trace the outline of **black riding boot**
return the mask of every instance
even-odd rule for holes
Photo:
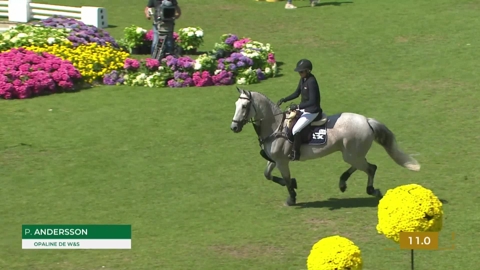
[[[292,160],[299,160],[300,156],[300,151],[301,143],[301,132],[299,132],[294,135],[294,137],[293,148],[291,153],[288,157]]]

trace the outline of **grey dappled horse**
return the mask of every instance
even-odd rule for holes
[[[420,165],[415,159],[401,151],[398,147],[394,135],[385,125],[374,119],[358,114],[345,112],[327,117],[322,121],[326,123],[327,142],[322,145],[316,145],[302,144],[300,161],[320,158],[338,151],[342,152],[343,160],[351,166],[340,176],[339,185],[340,190],[344,192],[347,187],[346,183],[349,177],[357,170],[365,172],[368,176],[368,181],[366,190],[367,194],[374,196],[381,196],[381,192],[373,187],[377,166],[367,162],[366,156],[374,141],[383,146],[391,158],[399,165],[413,171],[420,171]],[[262,148],[261,153],[264,158],[268,160],[264,174],[267,179],[287,187],[289,195],[285,205],[290,206],[296,204],[296,178],[291,178],[289,166],[290,159],[288,158],[292,145],[288,140],[288,136],[284,131],[287,115],[273,102],[261,93],[244,90],[237,87],[240,96],[235,103],[236,107],[230,130],[236,133],[241,132],[245,124],[251,121],[257,134],[259,142]],[[280,171],[282,178],[272,176],[272,172],[275,167]]]

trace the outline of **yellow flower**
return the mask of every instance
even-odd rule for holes
[[[398,243],[400,236],[400,232],[438,232],[442,229],[443,223],[443,211],[441,201],[434,195],[432,191],[417,184],[410,184],[401,186],[388,190],[384,197],[380,201],[378,207],[378,218],[377,231],[392,240]]]
[[[340,236],[336,235],[321,239],[317,243],[313,245],[307,260],[307,266],[308,270],[342,270],[346,269],[353,270],[359,270],[363,269],[363,262],[360,249],[350,240]]]
[[[53,54],[63,59],[71,62],[80,72],[86,82],[90,83],[98,80],[102,80],[104,75],[114,70],[122,69],[125,59],[129,57],[129,54],[116,49],[110,45],[106,46],[100,46],[95,43],[89,43],[91,44],[81,45],[75,48],[70,45],[63,45],[55,44],[51,46],[40,47],[34,46],[27,47],[26,49],[38,52],[45,52]]]

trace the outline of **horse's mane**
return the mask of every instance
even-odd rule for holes
[[[276,111],[281,112],[281,109],[271,100],[264,94],[259,92],[249,91],[252,93],[258,94],[259,95],[263,97],[264,97],[274,110],[278,110]]]

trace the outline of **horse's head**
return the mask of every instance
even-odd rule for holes
[[[243,128],[243,126],[247,123],[249,119],[253,118],[255,115],[255,109],[252,110],[253,106],[252,99],[252,95],[249,91],[241,89],[237,87],[237,91],[241,94],[235,104],[236,108],[231,125],[231,130],[236,133],[241,132]]]

